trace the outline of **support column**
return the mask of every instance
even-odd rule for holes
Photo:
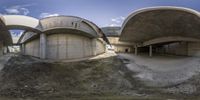
[[[46,34],[45,33],[41,33],[40,36],[40,57],[41,59],[45,59],[46,57]]]
[[[138,47],[137,46],[133,47],[135,48],[134,52],[135,50],[135,55],[138,55]]]
[[[20,45],[20,48],[21,54],[25,54],[25,44],[24,43]]]
[[[149,48],[149,56],[152,57],[152,45],[150,45]]]
[[[0,56],[4,55],[3,54],[3,43],[4,42],[0,41]]]
[[[92,39],[92,53],[93,55],[97,55],[97,48],[96,45],[97,47],[96,43],[97,39]]]

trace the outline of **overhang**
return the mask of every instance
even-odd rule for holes
[[[99,27],[95,24],[85,19],[79,17],[73,16],[52,16],[54,17],[49,17],[41,19],[40,22],[42,29],[43,32],[45,33],[52,32],[57,33],[61,31],[67,31],[67,30],[71,32],[72,33],[81,33],[79,34],[94,38],[102,38],[108,43],[109,43],[105,35]],[[72,32],[73,31],[75,32]]]
[[[77,17],[71,16],[56,16],[52,17],[48,17],[40,20],[40,22],[44,33],[45,32],[51,30],[58,30],[59,33],[59,29],[71,29],[83,31],[88,35],[90,35],[92,37],[99,37],[98,33],[87,21],[87,20]]]
[[[121,32],[120,41],[138,43],[147,43],[148,41],[155,40],[159,38],[168,37],[181,37],[185,40],[193,38],[194,40],[199,39],[200,39],[200,13],[197,11],[187,8],[179,7],[163,6],[161,7],[153,7],[141,9],[136,11],[127,17],[124,22],[122,26]],[[167,42],[171,41],[169,40],[171,39],[167,39],[170,41],[165,41]]]
[[[17,29],[28,30],[37,32],[41,32],[41,27],[38,19],[32,17],[20,15],[3,15],[1,18],[8,29]]]

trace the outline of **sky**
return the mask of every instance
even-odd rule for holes
[[[98,25],[99,27],[114,26],[121,26],[126,17],[136,10],[146,7],[161,6],[175,6],[191,8],[195,10],[200,11],[200,0],[0,0],[0,14],[2,15],[9,14],[22,15],[31,16],[39,19],[44,18],[50,16],[54,16],[65,15],[82,17],[91,21]]]

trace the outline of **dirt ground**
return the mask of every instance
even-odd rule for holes
[[[158,87],[148,86],[141,80],[137,77],[132,77],[137,75],[138,73],[128,69],[126,61],[126,59],[123,59],[118,56],[113,56],[105,58],[99,59],[95,59],[83,61],[75,62],[46,62],[30,56],[15,55],[11,57],[0,72],[0,100],[63,100],[180,100],[184,99],[189,100],[196,100],[200,99],[198,95],[199,95],[199,83],[200,77],[197,75],[189,79],[191,81],[186,81],[180,84],[173,85],[169,88],[181,88],[180,85],[184,86],[190,84],[196,85],[196,89],[195,93],[190,94],[178,92],[173,92],[165,91],[170,87]]]

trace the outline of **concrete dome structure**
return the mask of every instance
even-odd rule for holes
[[[39,20],[38,26],[37,27],[33,28],[41,32],[38,32],[30,30],[26,30],[22,36],[19,41],[20,44],[22,44],[24,54],[42,58],[43,59],[63,60],[67,60],[80,59],[95,56],[99,54],[101,54],[105,52],[105,47],[106,41],[108,44],[108,41],[101,29],[91,22],[85,19],[73,16],[53,16],[55,17],[50,17],[44,18]]]
[[[200,13],[197,11],[187,8],[179,7],[164,6],[160,7],[153,7],[141,9],[134,12],[130,15],[127,17],[122,26],[121,33],[120,41],[128,42],[132,42],[135,46],[136,47],[135,51],[137,52],[137,47],[142,47],[149,46],[150,55],[152,55],[153,50],[154,51],[160,51],[164,50],[165,53],[170,53],[180,55],[188,55],[195,56],[200,55],[199,50],[200,52],[199,40],[200,42]],[[158,50],[161,49],[163,50]]]

